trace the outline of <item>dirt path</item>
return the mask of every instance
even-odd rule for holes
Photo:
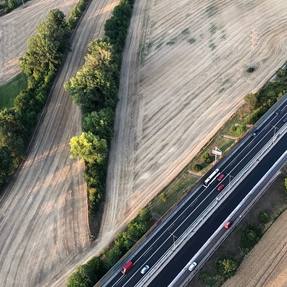
[[[86,189],[83,177],[83,164],[70,160],[68,143],[71,137],[80,132],[80,112],[63,89],[63,83],[77,71],[83,60],[87,44],[90,40],[103,34],[104,23],[117,1],[111,0],[94,0],[76,33],[73,43],[72,50],[69,55],[52,92],[51,98],[31,147],[28,157],[23,166],[0,200],[0,287],[19,287],[50,286],[70,268],[79,262],[83,255],[91,249],[89,237],[87,214]]]
[[[141,1],[137,0],[126,49],[124,56],[121,76],[120,101],[118,105],[115,132],[108,172],[106,206],[101,233],[102,238],[110,238],[177,175],[207,141],[241,104],[245,95],[261,86],[287,59],[287,0],[246,0],[213,0],[194,1],[154,0]],[[246,71],[249,66],[256,66],[256,71],[250,75]],[[139,57],[139,51],[145,52]],[[141,34],[146,30],[146,35]]]
[[[287,212],[285,211],[264,235],[263,237],[255,247],[244,260],[235,276],[226,282],[223,286],[226,287],[285,287],[287,286],[287,230],[286,226],[287,216]]]
[[[23,55],[26,49],[26,43],[28,38],[34,33],[37,26],[45,17],[51,9],[58,8],[67,14],[73,5],[79,1],[77,0],[33,0],[27,2],[24,7],[20,7],[8,14],[0,17],[0,85],[19,73],[18,59]]]

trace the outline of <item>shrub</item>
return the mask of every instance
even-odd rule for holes
[[[258,216],[259,221],[264,224],[268,223],[270,220],[270,216],[267,211],[261,211]]]
[[[195,164],[193,167],[194,171],[198,172],[202,170],[203,168],[204,167],[200,164]]]
[[[79,0],[77,4],[75,6],[71,11],[68,18],[68,22],[67,20],[70,29],[74,29],[76,26],[79,20],[83,13],[90,1],[91,0]]]
[[[255,244],[257,243],[261,236],[262,235],[261,230],[258,226],[248,225],[242,232],[240,241],[240,245],[244,252],[247,252],[252,249]]]
[[[216,263],[217,269],[220,275],[221,275],[225,278],[229,278],[234,275],[238,267],[238,264],[234,259],[230,258],[222,258],[224,259],[219,259]]]

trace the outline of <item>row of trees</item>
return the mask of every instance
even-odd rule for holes
[[[68,280],[68,287],[90,287],[94,286],[97,281],[123,256],[146,232],[152,224],[152,218],[149,209],[143,209],[140,213],[134,220],[130,222],[126,230],[119,234],[111,246],[101,255],[92,259],[87,263],[81,266],[72,274]]]
[[[245,124],[254,124],[272,105],[276,103],[277,100],[286,93],[287,89],[287,65],[278,70],[274,79],[270,81],[260,89],[257,93],[246,95],[245,99],[251,111],[250,115]]]
[[[23,4],[28,1],[30,0],[4,0],[3,3],[0,3],[0,9],[2,9],[4,13],[7,13],[13,10],[19,6]],[[2,2],[1,0],[0,2]]]
[[[46,100],[57,72],[62,63],[69,45],[69,39],[71,35],[71,30],[65,18],[65,15],[58,9],[50,11],[46,19],[37,27],[36,34],[29,39],[28,44],[27,51],[20,61],[20,65],[22,72],[27,78],[27,87],[16,97],[13,108],[7,109],[0,110],[0,188],[5,184],[23,159],[25,155],[26,148],[28,144],[33,131]],[[77,4],[74,9],[77,9]]]
[[[106,22],[105,29],[105,38],[102,40],[97,40],[90,43],[84,64],[78,72],[64,86],[73,99],[81,108],[83,116],[82,120],[83,134],[72,138],[70,142],[72,157],[83,159],[86,167],[85,176],[88,188],[89,210],[90,216],[95,214],[98,209],[98,206],[104,196],[109,149],[113,133],[114,112],[116,107],[122,54],[124,47],[133,6],[133,0],[121,0],[119,4],[113,11],[111,18]]]

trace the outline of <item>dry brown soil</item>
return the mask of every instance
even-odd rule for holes
[[[79,0],[32,0],[25,3],[25,5],[18,8],[6,15],[0,17],[0,85],[10,79],[18,73],[19,73],[18,59],[23,55],[26,49],[27,39],[34,33],[37,26],[44,18],[51,9],[60,8],[66,15],[70,9]]]
[[[50,286],[66,272],[76,264],[91,247],[89,236],[87,212],[86,187],[83,177],[83,163],[70,160],[69,149],[69,141],[72,136],[78,134],[81,129],[81,117],[79,109],[64,91],[63,85],[79,68],[82,63],[88,42],[92,39],[102,35],[105,22],[117,1],[113,0],[98,0],[92,2],[73,39],[72,51],[68,55],[64,66],[56,82],[34,138],[31,144],[27,159],[5,191],[4,195],[0,199],[0,287],[19,287]],[[44,5],[41,9],[48,9]],[[34,20],[31,14],[29,19]],[[37,1],[45,3],[50,1]]]
[[[187,0],[137,0],[124,56],[118,107],[115,125],[115,135],[112,145],[108,174],[106,204],[101,231],[102,238],[111,237],[177,175],[216,131],[240,106],[245,95],[260,88],[287,59],[287,0],[281,0],[197,0],[193,1]],[[249,66],[255,66],[255,71],[249,75],[246,71]]]
[[[248,255],[241,264],[239,269],[234,277],[233,277],[222,286],[227,287],[287,287],[287,231],[286,225],[287,219],[287,212],[285,211],[264,235],[260,241]]]

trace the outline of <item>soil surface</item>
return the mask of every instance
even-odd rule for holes
[[[24,5],[5,15],[0,17],[0,85],[6,82],[20,72],[18,62],[19,58],[25,53],[28,39],[35,31],[37,26],[46,16],[51,9],[57,8],[61,10],[66,14],[78,0],[31,0]]]
[[[86,185],[83,176],[83,163],[71,160],[69,152],[69,142],[71,137],[81,132],[81,116],[79,108],[72,102],[70,97],[64,91],[63,85],[79,68],[83,62],[88,42],[103,35],[104,25],[117,1],[111,0],[98,0],[92,2],[87,12],[74,36],[72,48],[56,81],[34,137],[27,158],[0,199],[0,287],[20,287],[50,286],[79,263],[81,258],[91,249],[89,234],[87,211]],[[64,286],[65,276],[59,285]],[[48,3],[49,1],[34,1],[38,3]],[[35,18],[30,15],[30,19]]]

